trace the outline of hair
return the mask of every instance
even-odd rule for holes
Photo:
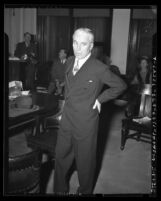
[[[84,32],[88,34],[89,34],[90,38],[90,42],[93,43],[94,43],[94,34],[91,29],[87,28],[79,28],[75,30],[73,36],[74,36],[76,32]]]
[[[25,32],[24,34],[25,35],[23,36],[30,35],[31,38],[31,34],[29,32]]]
[[[142,60],[146,60],[149,65],[150,61],[150,60],[148,56],[142,56],[138,58],[138,63],[140,64]]]

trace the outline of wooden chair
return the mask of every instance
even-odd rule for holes
[[[55,157],[55,147],[56,145],[58,132],[59,126],[60,117],[62,113],[62,106],[60,103],[60,108],[57,114],[54,115],[49,117],[45,118],[42,125],[42,131],[38,134],[34,136],[32,135],[29,136],[27,140],[28,142],[28,146],[35,149],[41,150],[42,153],[47,153],[50,158],[54,159]]]
[[[136,100],[136,103],[130,102],[125,112],[126,118],[125,117],[122,121],[121,140],[121,150],[123,150],[126,142],[128,138],[134,139],[138,141],[142,141],[146,142],[151,143],[151,86],[149,83],[148,85],[144,85],[144,87],[140,90],[138,98],[134,99]],[[135,105],[136,106],[132,112],[131,110],[131,105]],[[132,133],[129,132],[132,131]],[[139,104],[139,108],[138,106]]]
[[[38,65],[37,66],[36,75],[37,79],[36,82],[36,86],[48,88],[49,82],[50,84],[51,77],[50,73],[53,61],[48,61],[42,64],[41,63]]]
[[[7,194],[14,195],[21,194],[25,195],[26,194],[35,194],[40,193],[40,174],[41,160],[41,156],[39,151],[37,150],[30,151],[30,152],[15,156],[10,156],[8,160],[9,163],[8,168],[8,175],[7,190]]]
[[[24,194],[22,195],[29,194],[35,194],[40,193],[40,177],[41,159],[42,159],[40,151],[32,149],[27,146],[26,137],[26,133],[30,134],[30,136],[33,132],[33,129],[36,125],[36,121],[34,118],[27,121],[22,122],[22,124],[18,124],[14,126],[10,126],[9,131],[9,137],[7,140],[6,144],[8,149],[6,154],[7,158],[6,162],[5,163],[5,171],[7,180],[5,184],[6,192],[6,193],[11,195]]]

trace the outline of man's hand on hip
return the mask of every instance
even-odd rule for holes
[[[96,109],[97,108],[100,114],[101,108],[101,103],[96,99],[94,106],[93,104],[93,109]]]

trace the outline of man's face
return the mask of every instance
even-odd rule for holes
[[[76,31],[74,35],[73,36],[73,49],[75,57],[79,58],[77,59],[82,59],[86,57],[91,51],[93,47],[93,43],[90,40],[90,35],[87,33],[83,31]]]
[[[147,70],[148,63],[147,60],[141,60],[140,65],[141,69],[143,70]]]
[[[59,57],[61,60],[66,58],[67,55],[66,54],[64,50],[65,49],[61,49],[59,53]]]
[[[30,43],[31,38],[30,34],[26,34],[24,37],[26,43]]]

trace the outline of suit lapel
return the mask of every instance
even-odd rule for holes
[[[83,72],[83,74],[87,72],[89,65],[88,65],[90,62],[92,57],[90,56],[87,60],[82,66],[78,72],[76,73],[75,77],[76,81],[81,75]]]
[[[71,69],[71,67],[72,69],[74,64],[75,58],[74,56],[71,60],[69,65],[66,70],[66,74],[68,74]]]
[[[76,86],[77,82],[78,81],[80,81],[78,80],[82,78],[80,78],[83,74],[83,77],[87,74],[89,66],[90,66],[89,64],[91,60],[92,57],[90,56],[88,59],[83,65],[73,78],[74,78],[74,84],[70,85],[69,78],[69,73],[72,73],[73,65],[74,65],[75,57],[73,57],[73,59],[69,65],[69,66],[66,72],[66,77],[68,91],[67,94],[68,97],[71,93],[73,88]]]
[[[65,75],[67,86],[67,88],[70,89],[71,85],[70,87],[69,78],[69,73],[72,69],[74,64],[75,57],[73,57],[68,67],[67,68],[66,73],[65,71]]]

